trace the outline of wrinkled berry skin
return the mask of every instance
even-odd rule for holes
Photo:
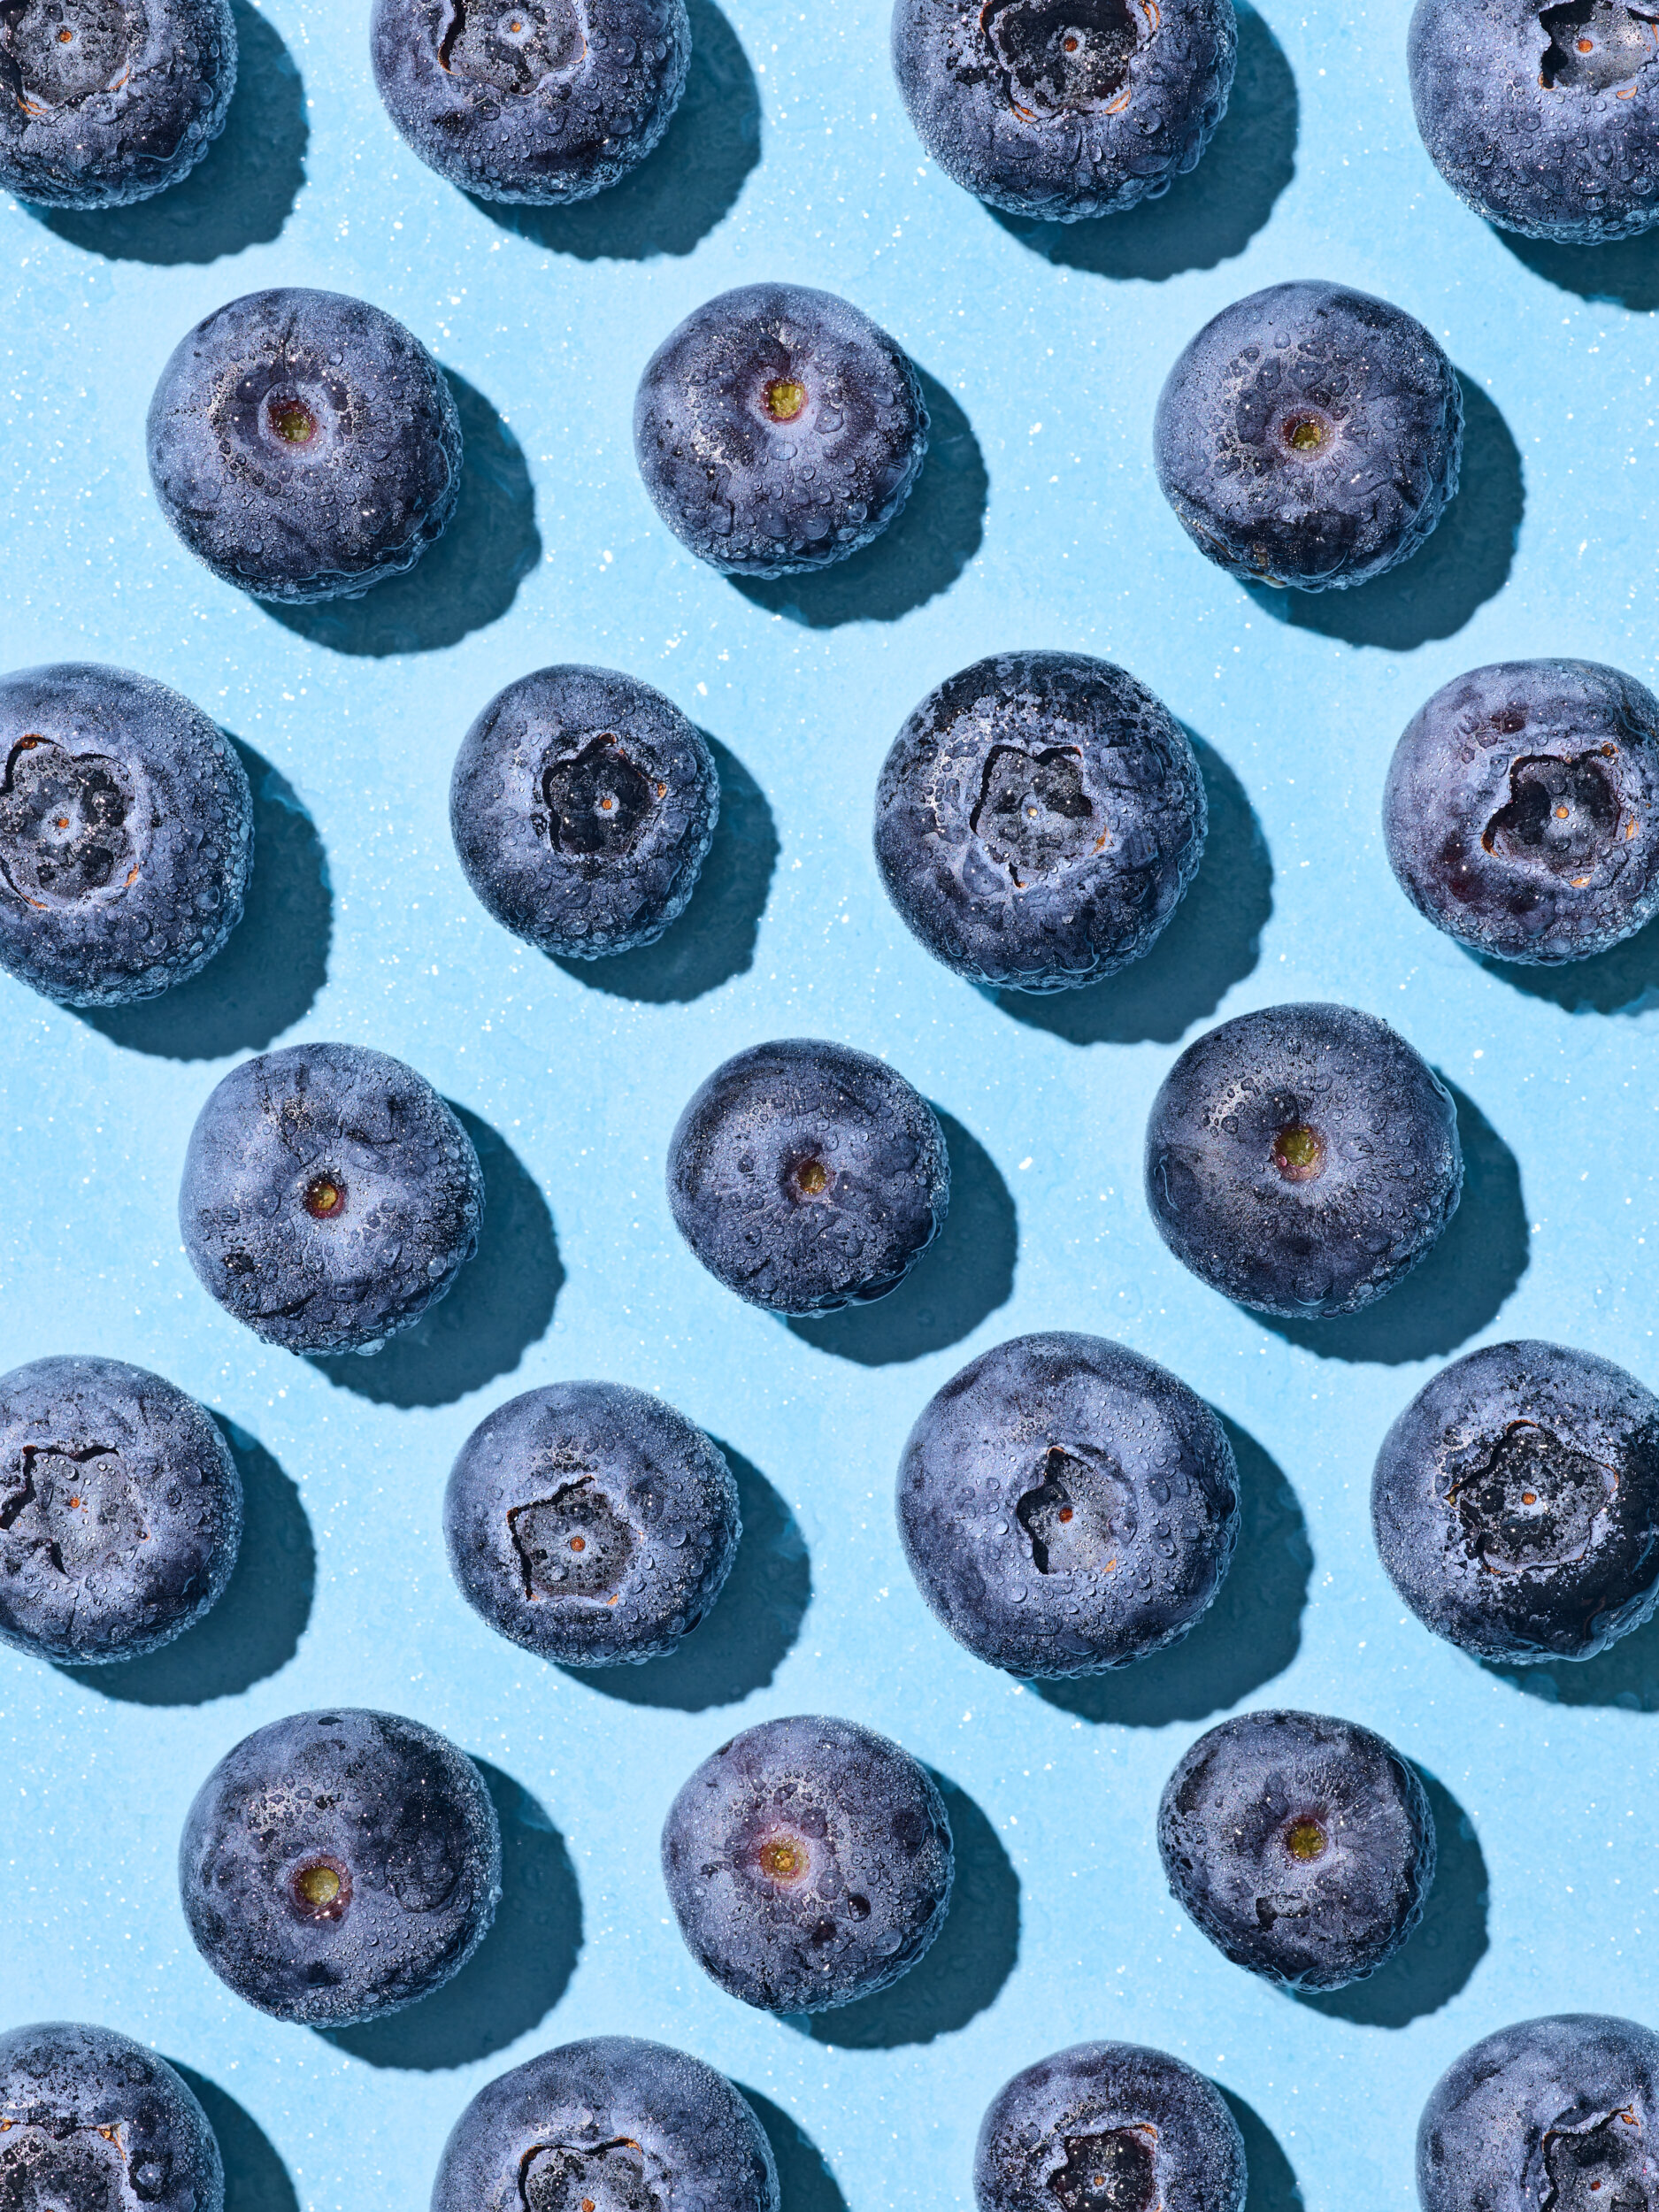
[[[449,523],[458,495],[463,442],[456,404],[442,370],[418,339],[388,314],[348,296],[291,288],[246,295],[204,319],[179,344],[163,371],[148,414],[150,472],[164,514],[189,551],[226,582],[273,603],[306,603],[360,595],[373,585],[411,569]]]
[[[833,2008],[889,1986],[924,1955],[942,1926],[953,1878],[952,1841],[944,1804],[928,1773],[900,1747],[869,1729],[840,1719],[808,1717],[768,1721],[739,1734],[695,1770],[672,1802],[663,1832],[664,1883],[684,1939],[699,1963],[728,1993],[767,2012],[795,2014]]]
[[[543,669],[507,687],[480,713],[463,741],[450,783],[450,823],[457,852],[473,892],[498,923],[549,955],[593,959],[654,942],[687,907],[712,838],[720,803],[718,771],[703,737],[672,702],[649,686],[609,670],[565,664]]]
[[[475,1249],[484,1189],[475,1150],[458,1121],[433,1087],[403,1063],[358,1046],[324,1043],[288,1048],[246,1061],[222,1079],[199,1113],[188,1148],[180,1197],[180,1225],[188,1256],[208,1293],[265,1341],[303,1354],[375,1350],[442,1297]]]
[[[260,1729],[233,1748],[205,1779],[188,1814],[180,1847],[180,1898],[192,1937],[212,1970],[243,2000],[273,2016],[296,2024],[338,2027],[380,2017],[427,1996],[456,1975],[489,1929],[500,1894],[501,1848],[495,1813],[476,1767],[441,1734],[406,1717],[344,1708],[292,1716]]]
[[[237,77],[237,40],[229,0],[11,0],[0,11],[0,188],[36,206],[94,211],[141,202],[179,182],[194,168],[223,129]]]
[[[1148,1203],[1164,1241],[1179,1262],[1226,1296],[1264,1313],[1304,1319],[1356,1311],[1385,1294],[1428,1254],[1460,1202],[1463,1167],[1454,1101],[1431,1069],[1385,1022],[1347,1007],[1313,1002],[1268,1008],[1222,1024],[1198,1039],[1179,1057],[1156,1094],[1148,1120],[1144,1163]]]
[[[681,1113],[668,1146],[667,1189],[675,1223],[703,1267],[747,1302],[789,1316],[818,1314],[883,1297],[896,1287],[938,1233],[949,1207],[949,1161],[943,1133],[931,1107],[902,1078],[872,1056],[833,1043],[796,1039],[762,1044],[733,1056],[708,1077]]]
[[[225,2182],[220,2150],[200,2103],[174,2070],[155,2054],[123,2035],[96,2025],[56,2022],[22,2026],[0,2035],[0,2203],[12,2212],[120,2212],[140,2204],[149,2212],[224,2212]]]
[[[601,1382],[566,1382],[525,1393],[490,1414],[469,1436],[452,1469],[444,1501],[444,1528],[452,1572],[469,1603],[497,1632],[555,1662],[577,1667],[635,1663],[666,1655],[697,1625],[718,1595],[734,1559],[741,1527],[737,1489],[724,1456],[706,1435],[671,1407],[641,1391]]]
[[[1426,1793],[1416,1773],[1383,1738],[1356,1724],[1301,1711],[1256,1711],[1225,1721],[1200,1738],[1178,1764],[1164,1791],[1158,1817],[1158,1847],[1171,1893],[1206,1937],[1232,1962],[1291,1989],[1311,1992],[1335,1990],[1371,1975],[1395,1954],[1420,1921],[1437,1863],[1436,1833]]]
[[[896,1499],[900,1532],[913,1576],[935,1617],[978,1657],[1017,1675],[1048,1678],[1090,1675],[1130,1663],[1182,1638],[1211,1602],[1231,1563],[1240,1523],[1236,1461],[1211,1409],[1164,1368],[1104,1339],[1055,1332],[1013,1340],[982,1354],[934,1394],[912,1428],[900,1463]]]
[[[1198,868],[1207,828],[1206,798],[1195,757],[1184,731],[1151,692],[1118,667],[1077,654],[1028,651],[982,659],[936,687],[911,713],[886,758],[876,791],[875,853],[885,887],[902,920],[932,955],[972,981],[1042,992],[1094,983],[1149,951]]]
[[[1382,818],[1390,863],[1405,895],[1427,919],[1478,954],[1527,964],[1553,964],[1598,954],[1645,926],[1659,908],[1659,698],[1617,669],[1578,660],[1533,660],[1479,667],[1444,686],[1417,712],[1395,748],[1385,792]]]
[[[235,1563],[242,1529],[242,1489],[237,1468],[218,1427],[201,1405],[156,1374],[103,1357],[60,1356],[36,1360],[0,1377],[0,1641],[60,1662],[82,1664],[129,1659],[164,1646],[201,1617],[220,1597]]]
[[[376,0],[371,24],[371,51],[377,88],[395,127],[423,163],[455,186],[494,202],[557,206],[586,199],[618,181],[656,149],[685,88],[691,36],[684,0],[527,0],[509,9],[491,0]]]
[[[1084,0],[1061,10],[1030,0],[896,0],[891,34],[894,68],[906,108],[929,154],[957,184],[996,208],[1013,214],[1064,222],[1120,212],[1165,192],[1173,179],[1195,168],[1226,109],[1236,58],[1237,31],[1232,0]]]
[[[1406,561],[1429,537],[1457,487],[1463,434],[1463,396],[1453,365],[1429,332],[1411,316],[1383,301],[1336,284],[1312,280],[1279,284],[1234,303],[1208,323],[1179,357],[1159,396],[1153,444],[1159,483],[1182,526],[1206,557],[1244,581],[1312,590],[1351,588]]]
[[[1409,1403],[1387,1431],[1372,1474],[1372,1524],[1380,1559],[1400,1594],[1427,1627],[1479,1657],[1515,1665],[1591,1658],[1648,1619],[1659,1600],[1659,1401],[1624,1369],[1591,1354],[1533,1340],[1486,1346],[1444,1368]]]
[[[1059,2051],[1023,2070],[1004,2085],[984,2114],[976,2150],[973,2177],[977,2212],[1143,2212],[1150,2207],[1169,2207],[1171,2212],[1242,2212],[1247,2193],[1246,2156],[1240,2130],[1223,2098],[1204,2076],[1163,2051],[1127,2043],[1094,2041]]]
[[[779,2182],[770,2145],[749,2103],[725,2077],[695,2058],[654,2042],[612,2035],[572,2043],[545,2053],[486,2085],[463,2113],[444,2147],[430,2212],[575,2212],[585,2203],[617,2212],[779,2212]]]
[[[857,550],[890,525],[909,495],[926,450],[928,419],[914,368],[896,342],[856,308],[831,294],[786,284],[757,284],[719,295],[687,317],[655,351],[641,377],[634,408],[634,448],[644,486],[670,530],[698,557],[728,574],[761,579],[824,568]]]
[[[1421,2115],[1417,2142],[1417,2181],[1422,2212],[1587,2212],[1599,2204],[1615,2212],[1647,2212],[1659,2202],[1659,2035],[1628,2019],[1590,2014],[1569,2014],[1520,2021],[1486,2037],[1458,2057],[1434,2086]]]
[[[47,997],[73,1006],[114,1006],[151,998],[197,972],[219,950],[242,916],[252,856],[252,803],[247,776],[234,751],[206,714],[169,687],[124,670],[88,664],[61,664],[18,671],[0,681],[0,966]]]

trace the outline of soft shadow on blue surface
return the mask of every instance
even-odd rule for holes
[[[1486,1671],[1531,1698],[1571,1707],[1601,1707],[1642,1714],[1659,1713],[1659,1619],[1651,1619],[1595,1658],[1583,1662],[1558,1661],[1538,1666],[1517,1667],[1483,1662]]]
[[[174,2058],[167,2060],[201,2104],[218,2141],[225,2169],[224,2212],[301,2212],[296,2188],[279,2153],[250,2115],[218,2085]]]
[[[1290,2162],[1272,2132],[1254,2108],[1238,2093],[1216,2084],[1240,2131],[1245,2147],[1248,2176],[1248,2192],[1244,2212],[1304,2212],[1304,2200]]]
[[[846,2199],[818,2147],[788,2113],[744,2083],[736,2085],[753,2109],[772,2147],[780,2185],[781,2212],[849,2212]]]
[[[1525,238],[1489,225],[1493,236],[1534,274],[1554,286],[1589,301],[1606,302],[1634,311],[1647,312],[1659,307],[1659,229],[1651,229],[1637,237],[1604,245],[1571,246]]]
[[[1556,966],[1540,966],[1479,956],[1478,964],[1490,976],[1528,997],[1545,999],[1568,1013],[1637,1016],[1659,1006],[1659,923],[1653,923],[1602,954]]]

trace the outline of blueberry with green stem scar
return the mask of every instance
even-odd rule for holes
[[[11,2212],[118,2212],[140,2204],[149,2212],[224,2212],[225,2179],[221,2153],[204,2109],[180,2075],[155,2053],[124,2035],[98,2025],[54,2022],[18,2027],[0,2036],[0,2203]]]

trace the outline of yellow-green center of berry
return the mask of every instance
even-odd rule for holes
[[[1285,424],[1283,433],[1285,442],[1298,454],[1308,454],[1316,451],[1326,442],[1327,431],[1325,423],[1314,415],[1294,416]]]
[[[334,1178],[329,1175],[319,1175],[310,1183],[303,1195],[304,1209],[314,1219],[326,1220],[336,1217],[344,1207],[345,1194],[343,1188]]]
[[[1273,1164],[1282,1179],[1294,1184],[1314,1180],[1322,1171],[1325,1158],[1325,1146],[1317,1131],[1304,1123],[1294,1123],[1280,1130],[1273,1141]]]
[[[272,400],[268,411],[271,426],[279,439],[291,445],[307,445],[315,438],[318,427],[317,419],[311,410],[296,398],[290,396]]]
[[[773,1838],[763,1846],[758,1855],[760,1868],[772,1880],[782,1883],[792,1883],[800,1879],[807,1870],[807,1855],[800,1843],[786,1838]]]
[[[799,1190],[807,1196],[817,1196],[825,1193],[829,1182],[829,1172],[822,1161],[809,1158],[798,1170],[795,1178]]]
[[[793,378],[778,378],[768,381],[764,392],[765,409],[772,419],[782,423],[793,421],[802,412],[807,396],[804,385]]]
[[[1286,1845],[1293,1858],[1304,1863],[1312,1862],[1322,1856],[1327,1848],[1328,1839],[1325,1830],[1319,1822],[1310,1816],[1302,1816],[1293,1822],[1286,1833]]]

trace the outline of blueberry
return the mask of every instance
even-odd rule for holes
[[[779,2212],[778,2178],[769,2143],[749,2103],[725,2077],[694,2057],[653,2042],[611,2035],[571,2043],[547,2052],[488,2084],[465,2108],[445,2146],[432,2200],[433,2212]]]
[[[1659,698],[1618,670],[1589,662],[1540,659],[1483,666],[1452,680],[1432,696],[1409,724],[1393,756],[1384,800],[1384,828],[1391,865],[1409,899],[1428,919],[1476,953],[1530,964],[1555,964],[1599,954],[1644,926],[1659,908]]]
[[[1227,306],[1189,342],[1165,381],[1156,409],[1154,442],[1157,479],[1178,518],[1206,557],[1246,581],[1315,590],[1356,586],[1402,563],[1427,540],[1457,488],[1463,434],[1463,400],[1455,369],[1430,332],[1409,315],[1383,301],[1331,282],[1304,281],[1279,284]]]
[[[598,668],[563,665],[540,670],[499,692],[466,732],[450,787],[450,826],[461,863],[475,895],[502,926],[550,955],[588,958],[634,949],[658,938],[688,902],[711,841],[720,801],[713,757],[700,733],[663,694],[625,675]]]
[[[0,2035],[0,2204],[8,2212],[126,2212],[136,2203],[155,2212],[223,2212],[226,2183],[220,2153],[204,2111],[184,2081],[165,2061],[127,2037],[99,2026],[57,2022],[22,2026]]]
[[[191,1936],[212,1970],[243,2000],[284,2022],[334,2028],[375,2019],[426,1997],[457,1974],[490,1927],[500,1894],[501,1847],[495,1813],[477,1768],[440,1733],[401,1716],[346,1709],[295,1715],[258,1730],[231,1749],[204,1781],[188,1813],[180,1848],[180,1893]]]
[[[7,0],[0,8],[0,188],[35,205],[95,211],[143,201],[180,181],[195,167],[224,127],[237,74],[237,39],[229,0]]]
[[[889,1986],[925,1955],[943,1924],[952,1882],[952,1841],[944,1804],[929,1774],[900,1747],[867,1728],[839,1719],[807,1717],[763,1722],[726,1744],[693,1773],[672,1802],[662,1836],[664,1878],[683,1939],[700,1964],[727,1993],[760,2009],[794,2015],[838,2007]]]
[[[180,1225],[188,1257],[211,1295],[266,1341],[302,1354],[374,1350],[443,1297],[475,1249],[484,1188],[473,1145],[446,1103],[421,1077],[396,1059],[357,1046],[325,1043],[286,1048],[247,1061],[223,1078],[198,1114],[188,1148],[180,1197]]]
[[[937,959],[973,981],[1044,992],[1094,982],[1148,951],[1198,869],[1208,824],[1204,788],[1187,734],[1151,692],[1113,664],[1068,652],[1025,652],[982,659],[936,687],[910,714],[884,763],[877,789],[874,849],[886,889],[907,926]]]
[[[988,1349],[944,1385],[923,1410],[904,1446],[896,1487],[900,1532],[913,1576],[933,1614],[976,1656],[1017,1675],[1048,1678],[1089,1675],[1130,1663],[1182,1638],[1212,1601],[1232,1560],[1240,1523],[1236,1462],[1224,1431],[1208,1405],[1162,1366],[1099,1337],[1051,1332],[1017,1339]]]
[[[1232,1962],[1292,1989],[1312,1992],[1339,1989],[1373,1973],[1395,1954],[1421,1920],[1436,1864],[1436,1834],[1426,1793],[1416,1772],[1383,1738],[1351,1722],[1297,1711],[1256,1711],[1227,1720],[1202,1736],[1179,1762],[1163,1792],[1158,1817],[1158,1848],[1172,1893],[1207,1938]]]
[[[1177,1060],[1155,1098],[1146,1134],[1145,1181],[1153,1219],[1175,1257],[1213,1287],[1257,1310],[1296,1319],[1354,1312],[1384,1295],[1429,1253],[1458,1205],[1463,1175],[1455,1108],[1450,1095],[1422,1058],[1379,1018],[1342,1006],[1314,1002],[1271,1007],[1224,1023],[1198,1038]]]
[[[1628,2019],[1590,2014],[1569,2014],[1523,2021],[1489,2034],[1457,2058],[1432,2089],[1421,2117],[1417,2141],[1417,2185],[1424,2212],[1652,2212],[1659,2199],[1659,2035]]]
[[[1238,36],[1232,0],[896,0],[892,23],[892,60],[906,107],[928,153],[956,183],[1005,212],[1064,222],[1119,212],[1165,193],[1173,179],[1195,168],[1227,107]]]
[[[634,409],[634,447],[643,481],[665,524],[695,555],[725,572],[758,579],[824,568],[866,545],[892,522],[909,495],[926,453],[928,418],[914,368],[895,342],[858,310],[833,295],[791,284],[758,284],[721,294],[688,316],[656,350],[641,376]]]
[[[684,90],[691,36],[685,0],[376,0],[370,29],[373,64],[379,93],[397,131],[427,167],[458,187],[490,201],[554,206],[583,200],[616,183],[644,160],[662,139]]]
[[[884,1296],[898,1286],[942,1225],[949,1201],[949,1163],[942,1130],[929,1104],[894,1071],[867,1054],[833,1043],[799,1038],[756,1046],[721,1064],[694,1094],[672,1133],[667,1160],[668,1196],[676,1224],[699,1261],[723,1284],[753,1304],[789,1315],[819,1314]]]
[[[394,319],[364,302],[337,294],[289,288],[246,295],[208,316],[180,342],[163,371],[148,416],[149,468],[163,512],[188,549],[219,577],[258,597],[293,604],[358,596],[374,584],[411,569],[449,522],[458,494],[463,439],[455,402],[441,369],[419,341]]]
[[[197,972],[220,949],[242,916],[252,852],[252,803],[247,776],[237,756],[206,714],[165,686],[123,670],[85,664],[65,664],[16,671],[0,682],[0,965],[50,999],[78,1006],[114,1006],[152,997]]]
[[[1239,2128],[1222,2096],[1202,2074],[1163,2051],[1121,2042],[1091,2042],[1058,2051],[1017,2073],[993,2099],[981,2124],[973,2166],[977,2212],[1243,2212],[1247,2185],[1245,2151]]]

